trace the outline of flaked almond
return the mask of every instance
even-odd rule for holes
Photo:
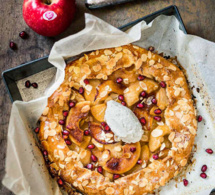
[[[162,135],[163,133],[164,132],[160,129],[156,129],[152,131],[151,134],[153,137],[158,137]]]
[[[166,75],[163,77],[164,81],[169,81],[170,79],[170,77]]]
[[[117,152],[119,152],[123,149],[119,146],[118,146],[113,149]]]
[[[115,65],[116,67],[116,60],[113,58],[111,58],[106,64],[107,69],[109,69],[109,70],[114,68]]]
[[[152,54],[149,50],[148,52],[148,58],[151,59],[152,55]]]
[[[111,55],[112,53],[112,51],[110,50],[104,50],[104,54],[107,55]]]
[[[99,64],[95,65],[91,68],[96,72],[99,72],[101,69],[101,65]]]
[[[142,63],[142,59],[140,57],[136,62],[135,67],[136,65],[136,69],[139,69],[141,67]]]
[[[94,53],[97,55],[99,55],[99,50],[98,50]]]
[[[149,62],[149,66],[151,66],[155,64],[155,61],[154,60],[150,60]]]
[[[175,132],[171,132],[169,136],[168,135],[168,139],[172,142],[175,137]]]
[[[119,52],[122,51],[122,47],[116,47],[115,50]]]
[[[130,50],[126,49],[123,49],[123,53],[128,54],[132,54]]]
[[[174,139],[174,143],[175,141],[177,143],[182,141],[180,137],[178,137]]]
[[[90,110],[90,106],[88,105],[84,105],[86,106],[82,107],[81,112],[84,113],[88,112]]]
[[[148,141],[148,136],[146,135],[142,135],[141,141],[146,142]]]
[[[187,163],[187,159],[184,159],[180,161],[181,166],[185,166]]]
[[[58,155],[59,153],[60,160],[63,161],[65,157],[63,151],[59,150]]]
[[[181,78],[179,78],[175,80],[175,84],[179,85],[183,85],[184,81],[183,83],[183,78],[179,77]]]
[[[174,92],[174,94],[176,97],[179,96],[180,92],[181,92],[180,88],[177,88]]]
[[[108,195],[109,194],[113,195],[115,191],[114,188],[110,187],[107,187],[105,191]]]
[[[81,71],[82,70],[78,67],[74,67],[74,72],[75,74],[79,74]]]
[[[144,62],[148,61],[147,60],[147,55],[146,54],[142,54],[141,56],[141,60]]]
[[[86,180],[82,182],[82,186],[86,186],[89,182],[90,181]]]
[[[147,85],[145,83],[141,81],[142,82],[139,82],[140,87],[144,90],[146,91],[147,89]]]
[[[171,66],[166,67],[171,70],[176,71],[176,67],[173,65],[169,65]]]
[[[117,53],[115,56],[115,58],[116,62],[122,58],[123,54],[120,52],[121,53]]]
[[[53,129],[57,126],[57,123],[56,122],[52,122],[51,124],[50,122],[50,128]]]

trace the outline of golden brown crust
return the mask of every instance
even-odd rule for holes
[[[49,160],[53,163],[60,177],[80,191],[87,194],[107,195],[112,194],[118,195],[147,194],[160,187],[165,185],[165,183],[178,174],[186,164],[192,149],[196,133],[197,125],[195,111],[188,86],[183,72],[175,65],[158,55],[139,47],[130,44],[120,47],[95,51],[69,64],[65,70],[65,80],[61,85],[48,100],[48,104],[41,118],[41,123],[39,137],[44,148],[48,153]],[[172,147],[167,151],[167,157],[152,161],[149,165],[134,173],[129,174],[112,182],[107,178],[97,172],[86,169],[81,162],[79,152],[70,150],[62,136],[62,126],[58,122],[64,119],[63,114],[63,110],[69,110],[68,101],[73,98],[74,94],[78,94],[76,90],[81,86],[90,91],[90,87],[83,83],[84,79],[100,79],[107,80],[112,73],[122,68],[127,68],[134,65],[137,73],[152,78],[159,83],[164,80],[166,84],[165,92],[167,96],[166,98],[169,102],[164,114],[166,129],[159,136],[159,130],[152,132],[148,140],[152,142],[159,137],[160,139],[167,135]],[[80,95],[74,96],[78,102],[86,101]],[[156,145],[152,144],[152,147]]]

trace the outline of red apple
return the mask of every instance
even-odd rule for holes
[[[66,30],[71,23],[74,17],[75,11],[75,0],[24,0],[23,7],[23,17],[28,26],[31,28],[40,35],[52,37],[57,35],[61,33]]]

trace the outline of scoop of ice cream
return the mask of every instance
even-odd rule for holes
[[[143,132],[142,127],[138,119],[132,111],[126,107],[112,100],[111,100],[107,102],[107,107],[105,113],[105,119],[107,123],[115,135],[119,137],[123,142],[129,143],[133,143],[138,142],[142,138]]]

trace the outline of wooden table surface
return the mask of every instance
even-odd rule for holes
[[[54,38],[49,38],[41,36],[32,31],[25,23],[22,17],[22,0],[0,0],[0,70],[1,72],[5,70],[16,66],[25,62],[29,61],[48,55],[54,42],[60,39],[77,32],[84,28],[84,13],[90,13],[117,27],[121,26],[148,14],[171,5],[177,5],[189,34],[193,34],[209,40],[215,42],[215,0],[138,0],[134,2],[107,8],[90,11],[85,7],[84,0],[77,0],[77,11],[75,19],[73,23],[67,31],[60,35]],[[7,131],[11,107],[11,102],[1,77],[0,78],[0,89],[1,87],[0,96],[0,114],[1,118],[0,123],[0,182],[4,175],[7,139]],[[12,51],[8,46],[11,39],[18,45],[18,51]],[[8,190],[0,184],[0,194],[5,195],[14,194]],[[17,35],[24,30],[29,34],[29,39],[23,40]]]

